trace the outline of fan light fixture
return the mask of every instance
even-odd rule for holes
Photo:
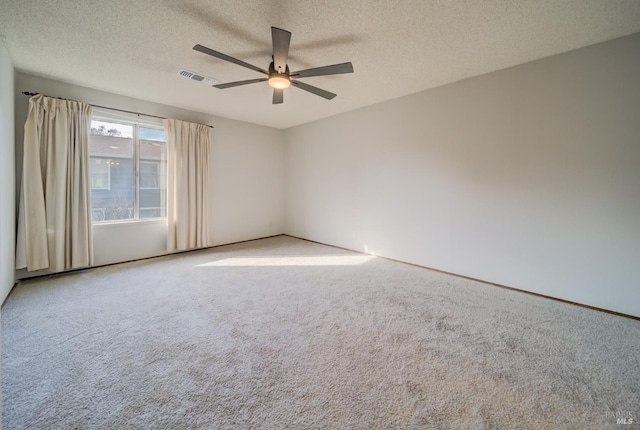
[[[289,79],[287,77],[280,75],[277,75],[269,77],[268,81],[269,85],[273,88],[280,89],[284,89],[289,88],[291,84]]]

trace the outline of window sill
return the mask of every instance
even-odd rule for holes
[[[152,224],[167,224],[167,218],[156,218],[152,219],[148,219],[128,220],[120,220],[108,221],[93,223],[92,226],[94,228],[107,228],[117,226],[139,225]]]

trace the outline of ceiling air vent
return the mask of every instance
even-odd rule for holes
[[[182,69],[178,70],[178,75],[184,77],[203,83],[209,85],[213,85],[217,82],[215,79],[203,76],[193,72]]]

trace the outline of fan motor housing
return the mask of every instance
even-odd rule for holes
[[[279,73],[275,70],[273,62],[271,62],[269,68],[269,77],[268,82],[271,87],[278,89],[283,89],[288,88],[291,84],[289,75],[290,73],[288,65],[287,65],[284,73]]]

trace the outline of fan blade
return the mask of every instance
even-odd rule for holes
[[[269,79],[267,78],[258,78],[260,79],[255,79],[240,81],[233,82],[222,84],[214,85],[214,87],[220,89],[224,89],[238,86],[250,84],[267,81]]]
[[[198,44],[193,47],[194,51],[195,50],[229,62],[242,66],[261,73],[269,75],[267,71],[258,67],[242,61],[227,55],[213,50]]]
[[[277,73],[285,73],[286,69],[291,36],[290,32],[275,27],[271,27],[272,33],[273,55],[274,67]]]
[[[338,74],[353,73],[353,67],[350,61],[346,63],[344,63],[320,67],[308,69],[300,71],[295,72],[290,74],[291,77],[299,78],[330,75]]]
[[[283,89],[280,89],[274,88],[273,93],[273,103],[271,104],[282,104],[283,102]]]
[[[336,94],[326,91],[299,81],[295,81],[291,80],[291,84],[296,86],[301,89],[322,97],[329,100],[333,99],[336,95]]]

